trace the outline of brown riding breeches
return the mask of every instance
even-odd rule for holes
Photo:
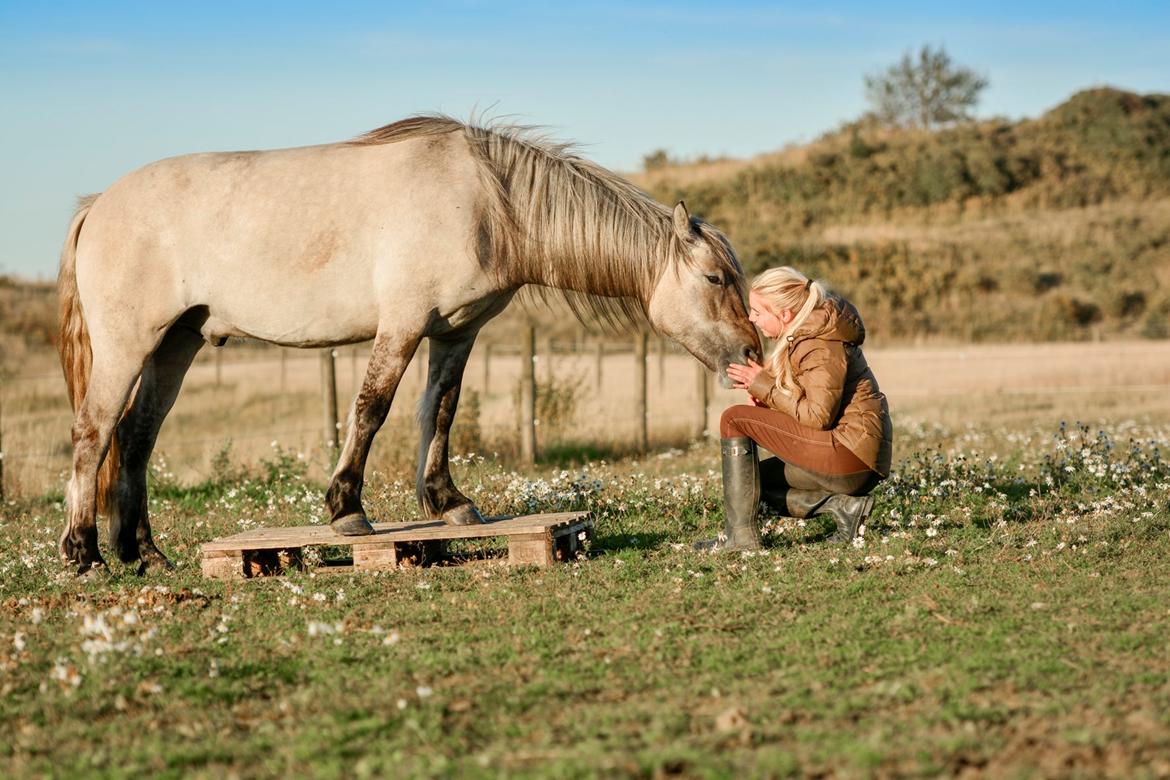
[[[822,489],[836,493],[866,495],[882,478],[848,449],[835,441],[832,432],[805,427],[789,415],[771,409],[749,405],[734,405],[725,410],[720,421],[721,436],[725,438],[745,436],[776,455],[784,464],[783,479],[789,486],[799,489]],[[777,469],[762,469],[762,476]]]

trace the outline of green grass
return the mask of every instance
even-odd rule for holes
[[[492,562],[370,575],[298,575],[230,583],[203,580],[198,573],[198,543],[248,527],[318,520],[320,487],[306,483],[295,459],[280,451],[260,469],[225,468],[220,482],[185,488],[159,481],[152,500],[157,538],[179,565],[176,572],[136,578],[129,567],[113,566],[108,580],[77,580],[55,561],[62,512],[59,496],[5,506],[0,579],[0,775],[201,776],[683,776],[949,774],[971,767],[1002,776],[1156,776],[1170,770],[1169,611],[1165,596],[1170,574],[1170,464],[1162,459],[1169,431],[1119,427],[1106,434],[987,431],[985,452],[970,451],[971,430],[904,434],[899,446],[914,454],[885,485],[863,544],[848,549],[820,544],[824,526],[768,516],[769,550],[759,555],[701,556],[686,548],[720,524],[714,443],[566,471],[543,466],[521,475],[475,457],[457,467],[461,483],[490,512],[589,506],[597,516],[597,540],[585,560],[544,570],[507,568]],[[414,511],[409,485],[375,474],[367,491],[369,508],[387,519]]]

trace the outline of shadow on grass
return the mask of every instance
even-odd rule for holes
[[[590,554],[619,552],[625,550],[639,550],[646,551],[660,548],[672,538],[667,533],[655,532],[640,532],[635,535],[626,533],[599,535],[594,538],[590,547]]]
[[[648,449],[643,450],[634,442],[559,441],[543,446],[538,453],[537,464],[565,467],[579,466],[598,460],[613,461],[657,454],[673,448],[684,448],[689,446],[695,441],[693,437],[679,435],[665,438],[656,438]]]

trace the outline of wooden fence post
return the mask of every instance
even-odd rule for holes
[[[637,434],[636,443],[638,450],[643,452],[648,449],[647,400],[647,385],[648,337],[645,332],[639,332],[634,339],[635,369],[635,417],[637,428]]]
[[[351,386],[355,398],[359,389],[358,380],[358,346],[356,345],[352,346],[351,358]]]
[[[5,500],[4,463],[3,436],[2,438],[3,426],[3,416],[2,412],[3,398],[3,386],[0,384],[0,502]]]
[[[331,348],[327,348],[321,352],[321,370],[324,410],[324,421],[327,444],[336,456],[340,446],[339,441],[340,426],[338,418],[335,362],[336,352]]]
[[[483,382],[482,391],[484,400],[488,399],[490,383],[490,364],[492,348],[491,342],[484,345],[483,358]]]
[[[665,382],[665,369],[667,346],[667,340],[663,337],[657,338],[658,386],[661,392]]]
[[[702,363],[696,361],[697,371],[696,375],[697,409],[698,415],[695,438],[700,439],[706,437],[709,399],[708,398],[708,384],[709,380],[708,371]]]
[[[282,395],[286,392],[287,386],[287,349],[280,346],[280,391]]]
[[[524,330],[520,358],[520,413],[521,457],[523,463],[530,465],[535,464],[536,446],[536,387],[534,365],[536,357],[535,350],[535,327],[530,324]]]
[[[599,339],[596,344],[595,349],[595,385],[597,390],[601,390],[603,378],[603,368],[604,352],[605,346],[604,341]]]

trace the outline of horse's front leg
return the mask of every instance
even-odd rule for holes
[[[473,502],[456,488],[449,471],[449,434],[457,407],[464,369],[475,339],[476,332],[455,340],[431,340],[428,382],[420,411],[421,442],[416,488],[420,507],[425,515],[452,525],[464,525],[482,523],[483,519]]]
[[[373,533],[373,529],[364,511],[361,500],[366,463],[374,435],[385,421],[401,378],[421,338],[417,335],[403,336],[378,334],[375,339],[363,383],[355,398],[350,414],[348,434],[336,468],[326,493],[326,502],[333,530],[344,535],[363,535]]]

